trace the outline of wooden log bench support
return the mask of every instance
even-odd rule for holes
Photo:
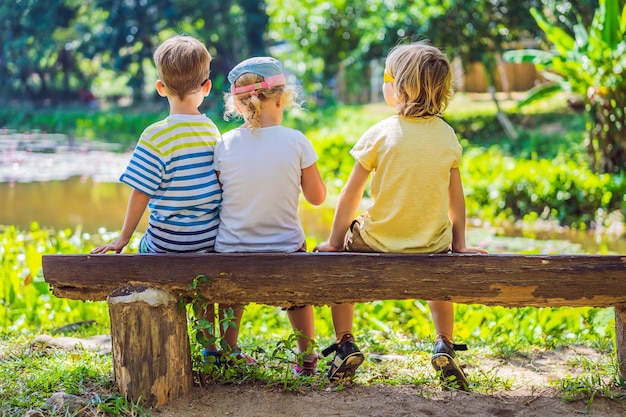
[[[626,380],[626,257],[585,255],[480,255],[438,254],[434,255],[359,253],[267,253],[221,254],[43,255],[43,273],[55,296],[79,300],[107,300],[109,304],[115,380],[119,391],[133,402],[141,400],[147,405],[162,405],[188,393],[192,385],[190,352],[185,313],[178,306],[179,295],[193,296],[189,286],[197,276],[203,275],[210,280],[201,286],[201,295],[212,302],[232,304],[252,302],[282,307],[301,304],[328,305],[342,303],[408,299],[445,300],[461,303],[521,307],[525,306],[544,307],[615,307],[616,345],[620,377]]]

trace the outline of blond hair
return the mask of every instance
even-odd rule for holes
[[[175,96],[182,100],[189,94],[198,91],[203,83],[208,79],[210,68],[211,56],[204,44],[192,37],[183,35],[178,35],[163,42],[157,49],[154,54],[154,59],[159,79],[164,85],[168,94]]]
[[[450,62],[444,53],[438,49],[424,42],[417,42],[409,44],[396,46],[391,50],[386,59],[386,70],[395,80],[393,84],[397,100],[396,107],[399,115],[406,117],[418,117],[441,116],[446,108],[452,96],[452,70]]]
[[[284,107],[298,106],[297,99],[298,94],[294,86],[288,85],[280,85],[271,87],[253,90],[236,94],[229,93],[225,93],[225,104],[224,119],[229,120],[236,119],[242,116],[253,131],[261,127],[260,122],[260,116],[262,109],[262,103],[274,99],[282,99]],[[248,72],[241,75],[233,84],[234,87],[240,87],[260,83],[264,81],[264,77],[257,74]]]

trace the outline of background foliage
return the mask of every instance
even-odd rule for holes
[[[205,3],[198,0],[91,1],[63,0],[13,0],[0,4],[0,20],[3,26],[0,32],[0,96],[15,104],[24,99],[48,107],[63,102],[78,102],[90,106],[119,101],[135,104],[158,101],[153,86],[156,75],[151,56],[158,43],[177,33],[191,34],[205,41],[214,57],[212,72],[214,92],[206,101],[203,110],[222,107],[221,92],[226,90],[225,75],[239,61],[250,56],[270,54],[283,60],[287,69],[318,104],[332,103],[336,99],[339,85],[353,97],[367,100],[366,88],[377,89],[385,53],[394,45],[408,40],[427,39],[464,64],[483,62],[488,87],[493,88],[503,52],[525,45],[547,45],[556,48],[552,63],[570,86],[577,86],[589,110],[588,147],[592,168],[597,171],[619,173],[626,168],[626,142],[622,141],[624,120],[623,55],[626,19],[621,11],[625,0],[562,2],[550,0],[486,0],[460,1],[368,0],[353,4],[345,0],[230,0]]]
[[[533,39],[543,36],[529,12],[531,7],[542,8],[552,15],[588,18],[598,1],[556,2],[549,0],[496,1],[368,0],[354,3],[343,0],[318,1],[272,0],[227,0],[216,2],[193,0],[152,0],[136,1],[114,0],[10,0],[0,3],[0,78],[0,94],[14,98],[60,101],[79,100],[79,89],[94,90],[99,97],[130,95],[137,100],[151,97],[154,73],[151,55],[158,44],[175,33],[186,33],[204,40],[215,58],[212,78],[218,90],[228,70],[243,58],[270,53],[284,58],[290,70],[300,77],[306,90],[332,96],[333,80],[342,67],[354,78],[352,88],[364,82],[369,61],[384,58],[388,50],[404,38],[426,38],[467,62],[492,60],[494,52],[502,50],[504,44],[522,39]]]
[[[508,51],[503,58],[513,62],[531,61],[544,71],[544,76],[551,81],[537,86],[520,106],[561,90],[572,92],[583,98],[589,117],[587,149],[593,169],[602,172],[620,172],[626,165],[626,138],[624,132],[626,121],[624,109],[626,105],[626,59],[624,53],[626,49],[626,2],[615,0],[600,0],[599,5],[588,25],[578,22],[572,25],[573,33],[569,33],[561,28],[558,21],[548,19],[537,9],[531,7],[530,12],[546,35],[551,47],[551,51],[529,49],[529,50]]]

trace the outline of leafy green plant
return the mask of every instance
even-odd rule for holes
[[[228,351],[229,347],[225,341],[217,335],[220,327],[224,331],[231,326],[235,326],[234,319],[234,312],[232,308],[225,312],[223,317],[219,317],[216,312],[214,303],[210,302],[202,296],[201,289],[202,285],[211,281],[203,274],[196,276],[190,285],[189,290],[193,293],[190,298],[181,293],[179,299],[179,308],[184,308],[188,305],[187,311],[191,337],[193,344],[192,351],[197,352],[208,346],[215,345],[219,345],[223,351]],[[214,325],[217,318],[218,326]],[[218,360],[215,358],[208,358],[211,360]]]
[[[564,156],[552,160],[542,159],[518,159],[502,154],[496,147],[488,149],[471,149],[465,154],[463,169],[468,215],[497,223],[505,221],[513,222],[535,212],[538,219],[553,220],[562,225],[585,229],[594,223],[600,224],[609,220],[608,213],[625,210],[623,197],[626,193],[626,179],[625,175],[598,174],[587,168]]]
[[[624,74],[626,67],[626,4],[620,13],[619,0],[599,0],[599,6],[588,29],[581,24],[574,24],[571,35],[555,23],[551,23],[535,8],[529,9],[532,15],[554,49],[552,51],[530,50],[507,51],[502,55],[505,60],[511,62],[533,62],[543,71],[549,82],[536,87],[520,105],[548,96],[564,89],[579,94],[586,102],[586,109],[589,116],[589,122],[587,130],[589,138],[588,149],[593,168],[601,172],[618,172],[626,170],[626,141],[623,136],[626,125],[626,78]]]
[[[0,327],[3,331],[23,331],[33,328],[53,328],[65,324],[98,318],[99,322],[108,326],[108,310],[105,302],[85,302],[54,297],[50,291],[49,285],[44,281],[42,271],[42,255],[58,253],[86,253],[89,246],[80,231],[63,230],[56,232],[42,230],[37,223],[33,223],[29,231],[22,232],[13,226],[0,227]]]
[[[239,379],[245,376],[246,359],[237,356],[237,352],[233,352],[231,347],[222,336],[228,328],[237,326],[235,319],[235,311],[231,308],[223,312],[218,308],[216,312],[216,305],[203,297],[201,290],[202,285],[211,282],[209,278],[201,274],[196,276],[190,285],[191,298],[184,294],[179,295],[179,308],[187,310],[189,332],[191,336],[191,350],[194,366],[203,382],[223,377],[227,380]],[[209,355],[205,356],[203,349],[214,345],[219,347],[220,357]]]

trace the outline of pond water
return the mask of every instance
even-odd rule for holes
[[[13,225],[26,230],[32,222],[38,222],[41,227],[58,229],[67,228],[75,229],[80,226],[84,232],[94,233],[103,228],[112,231],[120,229],[123,222],[130,190],[129,186],[116,182],[96,182],[88,177],[73,177],[62,181],[58,180],[45,182],[11,183],[0,183],[0,194],[2,202],[0,206],[0,225]],[[332,221],[333,211],[332,207],[316,207],[303,203],[301,213],[302,220],[308,233],[320,237],[326,237]],[[137,230],[143,233],[147,226],[147,214],[145,214]]]
[[[62,152],[44,153],[30,152],[0,147],[0,225],[14,225],[23,230],[29,228],[32,222],[38,222],[40,227],[58,229],[69,228],[74,230],[80,227],[84,232],[96,233],[103,228],[109,231],[119,231],[123,223],[130,187],[118,182],[118,177],[127,164],[130,155],[103,151],[67,150]],[[467,236],[468,245],[479,245],[486,248],[492,253],[508,253],[524,251],[535,253],[626,253],[626,239],[610,235],[554,229],[524,232],[518,229],[497,230],[485,226],[476,228],[468,227]],[[334,211],[334,201],[329,201],[324,207],[315,207],[303,202],[299,213],[307,236],[319,243],[328,237]],[[147,215],[144,216],[136,231],[143,232],[147,226]]]
[[[67,180],[59,181],[20,183],[0,183],[0,194],[3,200],[0,206],[0,224],[17,226],[21,229],[27,229],[34,220],[39,223],[41,227],[59,229],[68,228],[74,229],[80,225],[85,232],[94,233],[103,227],[109,230],[121,230],[130,188],[118,183],[95,183],[90,178],[78,177],[73,177]],[[137,230],[144,231],[147,224],[146,215]]]
[[[117,182],[97,182],[88,177],[72,177],[66,180],[42,181],[23,183],[0,183],[0,225],[14,225],[23,230],[28,229],[32,222],[38,222],[40,227],[56,229],[69,228],[73,230],[79,227],[85,232],[96,233],[103,228],[109,231],[116,231],[121,228],[124,218],[130,187]],[[562,230],[524,232],[518,229],[498,230],[488,227],[468,227],[467,236],[468,245],[479,245],[485,247],[492,253],[507,253],[527,251],[542,253],[626,253],[626,240],[590,233]],[[318,208],[303,202],[300,209],[300,215],[307,236],[318,242],[325,240],[329,234],[334,211],[332,203]],[[137,230],[142,233],[147,228],[147,215],[144,216]]]

